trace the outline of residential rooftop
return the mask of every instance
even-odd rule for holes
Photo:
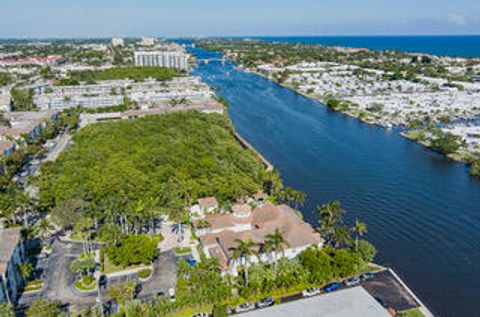
[[[5,274],[6,269],[15,249],[20,242],[21,234],[21,230],[18,228],[9,228],[5,229],[0,229],[0,274]]]

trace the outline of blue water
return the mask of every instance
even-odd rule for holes
[[[201,65],[194,71],[194,75],[201,76],[204,81],[218,90],[219,94],[230,103],[229,114],[238,132],[278,168],[286,185],[304,191],[307,195],[306,204],[302,211],[306,220],[315,225],[317,218],[311,211],[317,206],[334,199],[339,199],[347,210],[347,218],[352,223],[356,217],[368,224],[368,237],[377,247],[379,251],[377,262],[394,268],[416,293],[433,311],[441,316],[478,316],[480,277],[480,181],[474,181],[468,175],[467,167],[453,162],[419,145],[403,139],[395,130],[389,131],[363,124],[352,118],[330,111],[324,106],[313,100],[305,98],[256,75],[235,70],[232,63],[223,64],[212,62],[207,65]],[[193,49],[196,55],[202,57],[219,57],[216,53]]]
[[[329,46],[339,46],[361,48],[368,48],[374,50],[399,50],[409,52],[418,52],[446,56],[475,57],[480,57],[480,34],[473,36],[332,36],[310,37],[254,37],[252,38],[268,41],[314,44],[319,44]]]

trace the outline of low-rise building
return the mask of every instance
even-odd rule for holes
[[[242,315],[245,317],[289,317],[295,315],[306,317],[315,317],[319,316],[328,317],[349,317],[353,316],[364,317],[387,317],[391,316],[388,312],[376,299],[360,286],[351,288],[319,296],[303,299],[293,301],[279,305],[275,305],[269,308],[248,312]]]
[[[112,41],[111,42],[113,47],[122,46],[124,46],[124,42],[123,38],[112,38]]]
[[[293,209],[286,205],[277,206],[267,202],[261,206],[253,208],[247,204],[233,205],[231,213],[225,214],[208,215],[202,220],[194,221],[195,234],[200,238],[200,244],[207,257],[216,257],[224,273],[237,275],[237,268],[240,264],[249,265],[256,263],[260,260],[264,262],[271,262],[281,257],[294,258],[310,246],[323,247],[323,239],[310,225],[299,218]],[[262,247],[268,235],[275,233],[278,228],[286,243],[284,252],[262,253]],[[235,250],[238,246],[235,241],[253,241],[257,246],[258,256],[252,256],[247,259],[238,259],[233,256]]]
[[[46,125],[46,120],[56,120],[58,115],[57,111],[51,110],[43,110],[45,111],[16,112],[12,112],[4,114],[4,118],[10,122],[11,127],[0,127],[0,140],[6,141],[19,139],[21,137],[26,137],[32,139],[38,136],[42,130]]]
[[[0,277],[1,281],[0,286],[0,303],[9,302],[14,302],[18,298],[19,292],[24,282],[18,266],[25,260],[25,252],[21,235],[21,232],[19,228],[9,228],[7,229],[0,229]]]

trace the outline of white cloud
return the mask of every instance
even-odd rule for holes
[[[467,25],[467,21],[465,17],[463,15],[459,14],[452,14],[449,18],[450,21],[455,24],[459,26],[465,26]]]

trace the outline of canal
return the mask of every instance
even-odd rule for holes
[[[441,316],[478,316],[480,277],[480,181],[471,180],[466,166],[453,162],[421,146],[404,139],[394,130],[389,131],[361,123],[355,119],[331,111],[316,101],[306,98],[256,75],[235,70],[233,63],[212,62],[207,65],[202,64],[192,72],[217,90],[218,94],[229,102],[229,114],[238,132],[271,162],[279,170],[286,185],[305,192],[308,198],[302,211],[306,220],[313,224],[318,220],[313,212],[316,206],[331,200],[340,200],[347,211],[347,221],[352,222],[357,218],[368,224],[368,238],[379,250],[376,262],[394,268],[432,311]],[[190,49],[199,58],[219,57],[218,54],[197,49]]]

